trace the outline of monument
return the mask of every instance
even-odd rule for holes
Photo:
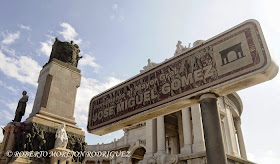
[[[59,159],[61,164],[61,159],[39,158],[25,158],[7,157],[4,153],[9,150],[12,151],[54,151],[54,149],[61,149],[71,151],[84,151],[85,139],[85,132],[75,124],[74,112],[77,89],[80,85],[81,76],[80,71],[77,67],[79,59],[82,58],[79,54],[80,50],[78,45],[72,42],[63,42],[56,38],[52,48],[52,50],[49,61],[43,66],[38,79],[38,86],[34,102],[32,111],[29,116],[25,121],[21,122],[21,118],[24,113],[28,97],[25,91],[23,92],[23,96],[20,100],[16,112],[15,119],[6,126],[4,136],[3,143],[1,147],[1,163],[15,163],[19,162],[26,163],[50,163],[57,162]],[[82,158],[73,158],[72,161],[78,163],[84,162]]]
[[[134,157],[122,163],[155,163],[155,160],[149,158],[157,158],[156,162],[161,164],[170,163],[174,164],[178,162],[178,157],[182,161],[194,163],[206,163],[206,159],[208,164],[245,163],[252,163],[246,160],[246,152],[239,122],[234,123],[233,119],[240,120],[242,104],[235,92],[260,83],[270,80],[276,76],[278,72],[278,67],[270,57],[268,49],[259,23],[255,20],[248,20],[206,41],[199,40],[194,43],[192,48],[187,48],[178,41],[177,48],[173,57],[157,65],[151,65],[150,59],[147,66],[139,74],[93,97],[90,102],[87,128],[88,132],[99,135],[103,135],[120,129],[140,126],[146,122],[146,139],[142,138],[135,142],[135,137],[131,138],[131,142],[129,146],[127,137],[137,136],[132,133],[143,134],[143,130],[138,133],[134,130],[125,135],[119,143],[114,143],[111,145],[121,145],[129,151],[131,143],[135,144],[137,149],[132,149]],[[183,142],[180,142],[181,146],[178,146],[177,132],[175,126],[179,127],[182,122],[183,126]],[[198,130],[192,130],[190,113],[196,113],[197,119],[193,126],[199,126]],[[197,154],[193,156],[185,156],[195,152],[196,154],[198,148],[201,153],[204,151],[206,158],[201,156],[196,160],[192,160]],[[227,113],[223,115],[226,119],[228,127],[222,127],[222,111]],[[236,137],[238,137],[239,148],[241,157],[245,160],[235,159],[239,154],[236,142]],[[230,101],[236,106],[232,109],[227,107],[225,101]],[[220,107],[218,103],[220,99],[224,99],[223,107]],[[198,133],[197,138],[192,139],[192,135],[187,133]],[[235,156],[234,159],[227,155],[228,152]],[[225,138],[223,133],[228,133],[229,138]],[[94,146],[92,150],[103,150]],[[167,128],[170,129],[168,134],[165,132]],[[237,114],[233,114],[234,110],[238,110]],[[195,140],[199,140],[199,143],[194,144]],[[165,122],[169,122],[170,125],[166,126]],[[156,138],[155,132],[150,129],[156,129]],[[237,136],[234,134],[237,129]],[[103,161],[107,161],[103,159],[97,159]],[[111,162],[116,163],[113,159]],[[110,147],[106,144],[106,148]],[[173,147],[166,147],[170,145]]]

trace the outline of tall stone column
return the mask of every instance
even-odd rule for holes
[[[190,109],[188,108],[184,109],[182,109],[182,118],[183,130],[184,146],[181,150],[181,153],[184,154],[191,154],[192,152],[192,133],[191,122]]]
[[[244,141],[242,132],[241,127],[241,122],[240,118],[235,118],[237,119],[234,119],[236,129],[239,146],[240,152],[242,158],[247,159],[246,151]]]
[[[166,145],[165,140],[165,129],[164,120],[164,116],[161,116],[157,117],[157,151],[156,155],[160,155],[165,154],[165,143]]]
[[[179,154],[179,148],[178,150],[179,145],[178,140],[179,140],[179,136],[175,136],[171,138],[171,154],[174,155]]]
[[[146,149],[145,158],[147,158],[153,156],[154,152],[155,154],[157,150],[157,120],[155,119],[150,120],[146,121]]]
[[[201,109],[203,126],[204,132],[206,149],[207,163],[210,164],[227,164],[227,160],[225,152],[220,121],[220,115],[218,110],[217,101],[217,97],[213,94],[205,94],[200,97],[200,99]]]
[[[239,155],[238,150],[238,149],[235,133],[234,123],[232,113],[230,109],[226,108],[225,111],[226,109],[226,120],[225,118],[226,124],[226,131],[228,139],[227,146],[229,154],[236,156],[238,156]]]
[[[25,123],[35,123],[47,126],[56,127],[54,128],[60,127],[62,122],[67,125],[67,131],[72,133],[84,136],[85,132],[81,128],[77,126],[75,121],[74,114],[75,105],[77,89],[80,86],[81,76],[80,70],[75,67],[54,58],[51,62],[46,64],[42,69],[39,76],[38,82],[38,86],[34,103],[32,111]]]
[[[206,151],[204,138],[203,127],[201,113],[200,104],[196,104],[192,106],[191,107],[192,122],[193,130],[193,139],[192,152],[195,153]]]

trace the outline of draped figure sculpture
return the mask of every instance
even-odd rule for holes
[[[66,147],[68,142],[68,138],[65,128],[65,124],[63,123],[61,127],[57,129],[55,137],[56,137],[54,148],[61,148],[66,149]]]

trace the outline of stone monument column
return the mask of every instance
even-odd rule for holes
[[[81,57],[77,54],[80,52],[78,45],[67,42],[61,42],[56,38],[55,42],[53,45],[49,61],[43,66],[38,79],[38,86],[32,111],[27,120],[19,123],[20,119],[15,119],[14,122],[8,124],[5,128],[6,131],[4,137],[4,146],[0,148],[2,153],[8,150],[19,151],[50,151],[55,152],[68,151],[69,153],[73,151],[85,151],[86,147],[85,138],[85,132],[79,127],[76,124],[74,116],[74,112],[77,89],[80,85],[81,77],[80,71],[77,67],[78,61]],[[68,144],[65,144],[61,151],[54,148],[56,138],[56,129],[60,127],[63,123],[65,131],[64,140],[66,136],[67,131],[67,136]],[[42,163],[42,159],[46,161],[43,163],[53,163],[58,160],[62,163],[70,163],[72,159],[55,159],[45,158],[41,159],[37,158],[32,158],[29,163]],[[82,163],[85,158],[79,158],[73,157],[73,161]],[[22,104],[19,103],[18,108],[24,108],[26,101],[19,100]],[[22,158],[15,158],[13,160],[22,160]],[[26,95],[25,99],[29,99]],[[1,155],[0,158],[2,160]]]
[[[80,58],[77,53],[79,52],[78,46],[68,42],[61,42],[57,38],[53,46],[49,62],[44,65],[40,73],[38,80],[38,86],[34,103],[32,111],[25,123],[36,123],[57,128],[64,122],[67,126],[67,132],[71,132],[80,135],[84,136],[84,133],[80,127],[76,126],[74,115],[74,111],[76,98],[77,89],[80,85],[81,78],[81,74],[79,69],[77,69],[77,62]]]
[[[182,154],[191,154],[192,152],[192,128],[190,109],[188,108],[184,109],[182,109],[182,118],[183,130],[184,146],[181,150]]]
[[[165,154],[165,145],[166,143],[165,136],[166,138],[165,133],[164,117],[165,116],[161,116],[157,117],[157,151],[156,155],[161,155]]]
[[[206,150],[205,145],[204,136],[202,120],[201,113],[200,104],[195,104],[191,106],[192,123],[193,129],[193,136],[194,136],[192,148],[193,153],[195,153],[202,152]]]
[[[154,152],[155,154],[157,150],[157,120],[155,119],[150,120],[146,121],[146,149],[145,158],[147,158],[153,156]]]
[[[206,151],[207,163],[212,164],[227,164],[227,160],[223,141],[222,133],[220,121],[220,115],[218,109],[217,103],[217,99],[216,95],[212,94],[208,93],[210,94],[205,94],[200,97],[200,99],[202,118],[203,126],[205,139]]]
[[[226,123],[225,125],[227,126],[226,131],[228,134],[228,140],[229,142],[227,144],[229,152],[229,154],[237,156],[239,155],[238,150],[238,149],[235,133],[234,123],[232,113],[230,109],[226,108]]]
[[[236,130],[238,140],[239,146],[241,157],[247,160],[247,156],[246,152],[245,145],[242,132],[241,127],[241,122],[240,118],[236,118],[234,119]]]

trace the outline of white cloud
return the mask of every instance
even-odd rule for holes
[[[25,30],[31,31],[31,27],[30,26],[26,26],[21,24],[18,26],[22,29],[26,29]]]
[[[15,102],[4,102],[4,104],[11,110],[9,111],[15,112],[15,111],[17,107],[17,103]]]
[[[16,89],[13,87],[8,85],[2,81],[0,79],[0,86],[1,86],[13,92],[13,93],[17,93],[18,91],[18,89]]]
[[[11,49],[3,45],[0,45],[2,47],[0,49],[4,51],[5,52],[10,55],[15,56],[15,50],[13,49]]]
[[[61,25],[60,23],[61,27],[63,27],[63,31],[59,32],[64,38],[65,40],[70,41],[72,40],[77,44],[81,43],[82,40],[80,38],[76,38],[78,37],[78,34],[74,28],[69,24],[65,22],[64,21]]]
[[[78,88],[76,104],[75,109],[75,116],[76,120],[79,125],[86,125],[88,116],[89,104],[92,97],[120,83],[123,80],[120,80],[114,77],[108,77],[105,82],[101,82],[91,78],[86,78],[82,77],[81,81],[81,85],[80,88]]]
[[[0,111],[0,115],[5,117],[0,118],[2,119],[9,120],[6,122],[9,122],[13,120],[14,118],[14,114],[10,111],[5,110],[1,109]]]
[[[15,57],[9,57],[5,56],[0,50],[0,70],[6,75],[10,77],[12,77],[23,83],[27,83],[33,85],[33,86],[37,86],[37,79],[39,75],[40,69],[41,71],[41,66],[34,60],[29,57],[25,56]]]
[[[87,54],[83,55],[83,58],[79,61],[79,65],[84,66],[88,66],[93,68],[94,70],[94,72],[98,72],[98,71],[101,67],[94,61],[96,60],[95,57],[91,56]]]
[[[18,40],[20,36],[20,32],[18,31],[14,33],[6,33],[8,34],[2,33],[2,34],[4,38],[2,41],[2,44],[4,44],[8,45],[14,43],[17,38]]]
[[[40,51],[45,55],[49,57],[51,53],[52,49],[52,40],[50,39],[44,42],[40,42],[41,46]]]

